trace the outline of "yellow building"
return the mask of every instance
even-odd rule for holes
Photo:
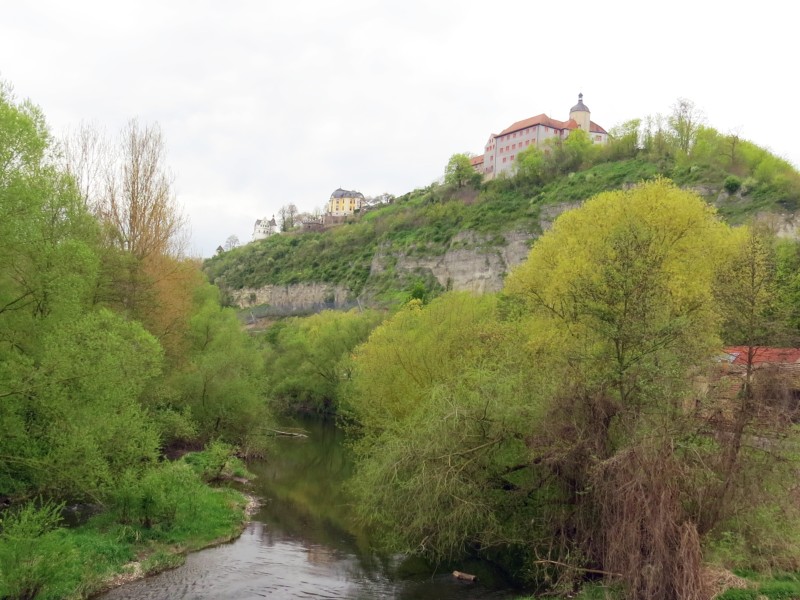
[[[328,204],[326,214],[332,216],[343,216],[352,215],[355,210],[361,209],[365,197],[359,192],[346,190],[339,188],[332,193]]]

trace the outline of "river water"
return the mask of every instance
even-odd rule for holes
[[[343,494],[342,485],[351,472],[351,463],[340,431],[332,424],[314,420],[298,423],[308,434],[308,438],[279,438],[269,460],[250,464],[249,469],[257,475],[251,491],[262,500],[262,505],[240,538],[231,543],[191,554],[182,567],[110,591],[101,597],[106,600],[241,599],[273,598],[282,599],[378,599],[387,598],[428,600],[509,599],[521,596],[503,576],[478,560],[435,569],[421,560],[398,556],[382,556],[371,549],[369,537],[352,523],[352,510]],[[453,568],[478,575],[478,583],[462,582],[451,575]]]

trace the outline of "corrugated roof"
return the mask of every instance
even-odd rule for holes
[[[800,348],[782,348],[757,346],[753,348],[753,365],[758,366],[766,364],[789,364],[800,363]],[[724,352],[730,357],[729,362],[735,365],[746,365],[748,361],[748,346],[735,346],[724,348]]]

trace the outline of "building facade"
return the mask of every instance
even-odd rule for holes
[[[326,214],[330,216],[337,217],[352,215],[356,210],[360,210],[364,201],[364,196],[359,192],[346,190],[339,188],[332,193],[327,206]]]
[[[274,216],[269,220],[265,218],[256,220],[255,222],[253,234],[253,241],[264,239],[276,233],[277,231],[277,225]]]
[[[606,130],[590,119],[590,110],[583,102],[583,93],[578,96],[578,103],[570,109],[568,121],[559,121],[542,114],[514,123],[498,134],[491,134],[485,146],[482,164],[482,171],[489,179],[503,173],[512,174],[516,154],[532,145],[540,147],[549,139],[565,139],[571,131],[578,129],[585,130],[594,144],[606,144],[608,137]]]

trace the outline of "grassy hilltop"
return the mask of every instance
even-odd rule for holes
[[[461,231],[475,232],[482,248],[505,246],[504,231],[524,231],[536,235],[549,215],[548,206],[581,202],[600,192],[626,187],[659,176],[670,178],[681,186],[691,188],[717,207],[721,215],[731,223],[740,223],[759,213],[794,213],[800,202],[800,175],[789,163],[750,142],[706,128],[695,129],[689,150],[682,150],[679,136],[670,129],[643,128],[636,120],[612,130],[612,140],[603,148],[593,146],[576,131],[568,140],[548,147],[545,152],[531,147],[518,155],[516,175],[491,181],[467,183],[469,178],[447,178],[443,184],[435,183],[400,196],[392,202],[355,215],[347,222],[320,232],[288,232],[230,250],[207,260],[203,266],[211,281],[228,291],[274,284],[283,285],[314,281],[346,286],[354,297],[365,293],[380,300],[389,300],[421,283],[431,291],[438,285],[432,277],[394,272],[391,262],[381,274],[369,276],[375,254],[433,257],[470,243],[455,238]]]

